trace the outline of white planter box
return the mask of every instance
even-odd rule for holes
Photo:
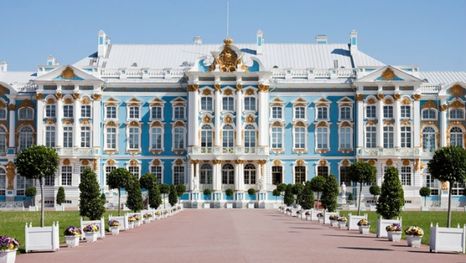
[[[401,240],[402,232],[400,231],[395,232],[391,231],[392,232],[387,232],[387,236],[389,241],[396,242],[400,242]]]
[[[210,203],[203,203],[202,207],[205,209],[210,209]]]
[[[395,223],[399,223],[402,230],[402,220],[401,216],[399,219],[382,219],[382,217],[380,217],[377,222],[377,230],[376,234],[378,238],[388,237],[388,235],[386,229],[387,226]]]
[[[233,203],[226,203],[226,208],[228,209],[232,209],[233,207]]]
[[[81,216],[80,221],[81,230],[82,228],[83,230],[85,226],[90,224],[94,224],[98,226],[99,227],[98,238],[105,238],[105,222],[103,217],[99,220],[95,220],[85,221]]]
[[[415,236],[410,235],[406,236],[407,243],[409,247],[420,248],[421,246],[422,236]]]
[[[85,232],[85,236],[86,242],[91,243],[96,242],[98,238],[99,234],[99,232]]]
[[[13,250],[0,251],[0,263],[15,263],[17,249]]]
[[[310,209],[309,211],[310,215],[309,216],[311,221],[318,221],[319,218],[316,216],[320,213],[322,213],[325,211],[321,210]]]
[[[57,251],[59,248],[59,226],[58,222],[54,222],[52,226],[48,227],[32,227],[31,223],[25,225],[25,249],[26,253],[32,251]]]
[[[338,227],[338,221],[336,220],[330,220],[330,225],[333,227]]]
[[[129,229],[128,222],[128,214],[127,214],[123,216],[114,216],[110,215],[109,217],[109,221],[111,220],[115,220],[119,222],[119,230],[124,231]]]
[[[128,222],[128,229],[134,229],[135,225],[134,222]]]
[[[370,233],[370,226],[359,226],[359,230],[360,234],[366,235]]]
[[[324,222],[324,218],[323,217],[319,217],[321,218],[318,218],[318,222],[321,224],[325,223]]]
[[[333,215],[339,215],[339,213],[337,212],[330,212],[324,211],[324,224],[330,224],[330,220],[329,217]]]
[[[347,229],[347,222],[338,222],[339,228],[342,229]]]
[[[120,230],[119,227],[110,227],[111,232],[113,236],[114,236],[118,235]]]
[[[360,216],[349,214],[348,217],[348,229],[351,230],[357,230],[359,229],[358,222],[362,219],[366,219],[367,221],[367,214]]]
[[[458,252],[465,253],[466,231],[466,225],[461,228],[458,225],[458,228],[454,228],[438,227],[437,223],[435,227],[431,225],[430,242],[430,252]]]
[[[248,203],[247,206],[248,209],[254,209],[255,207],[254,208],[254,203]]]
[[[65,240],[68,247],[71,248],[79,246],[79,242],[80,238],[79,236],[65,236]]]

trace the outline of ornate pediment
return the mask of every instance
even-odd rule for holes
[[[235,72],[239,68],[243,69],[243,70],[247,69],[247,66],[243,65],[241,58],[232,48],[233,41],[230,37],[224,40],[224,46],[222,51],[215,58],[213,63],[209,67],[209,71],[214,71],[218,67],[221,72]]]

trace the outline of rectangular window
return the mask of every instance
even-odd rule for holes
[[[201,110],[204,111],[213,111],[213,101],[212,97],[201,97]]]
[[[377,114],[376,113],[376,106],[374,105],[369,105],[371,106],[366,106],[366,118],[371,119],[375,119]]]
[[[411,131],[411,127],[406,126],[402,126],[401,129],[401,147],[404,148],[410,148],[411,146],[411,135],[412,137]]]
[[[407,186],[411,186],[411,180],[412,176],[411,171],[411,167],[409,166],[402,166],[401,169],[401,181],[402,185]]]
[[[223,97],[222,102],[223,111],[234,111],[234,98],[232,97]]]
[[[55,184],[55,176],[45,176],[44,179],[44,184],[47,186],[54,186]]]
[[[439,181],[435,179],[428,173],[427,172],[425,179],[426,177],[426,182],[425,186],[431,189],[431,195],[439,195]]]
[[[156,150],[161,150],[162,148],[162,128],[158,127],[152,127],[151,130],[151,149]]]
[[[328,176],[329,174],[329,170],[328,166],[318,166],[317,169],[317,175],[320,176]]]
[[[367,126],[366,129],[366,148],[375,148],[376,146],[376,127],[374,126]]]
[[[137,127],[130,127],[129,130],[129,149],[136,150],[140,149],[139,148],[139,128]]]
[[[73,118],[73,105],[64,105],[63,108],[63,117],[66,118]]]
[[[272,166],[272,182],[274,185],[278,185],[282,183],[283,181],[283,167],[281,166]]]
[[[107,166],[105,167],[105,171],[106,179],[110,173],[114,170],[116,170],[116,167],[114,166]]]
[[[175,185],[184,184],[184,166],[182,166],[176,165],[178,166],[174,166],[174,183]]]
[[[81,127],[81,147],[87,148],[90,147],[91,135],[91,130],[89,126],[85,126]]]
[[[296,166],[295,169],[295,184],[301,184],[305,182],[306,180],[306,167],[304,166]]]
[[[304,119],[306,118],[305,113],[305,107],[301,106],[299,106],[294,108],[294,118],[297,119]]]
[[[53,126],[46,126],[46,131],[45,142],[47,147],[55,148],[54,147],[56,146],[55,135],[55,127]]]
[[[156,181],[157,179],[157,184],[161,184],[162,182],[162,167],[160,166],[151,166],[151,173],[157,178]]]
[[[106,118],[109,119],[116,119],[117,115],[116,117],[116,106],[107,106],[106,109]]]
[[[185,136],[184,131],[184,127],[175,127],[174,130],[174,149],[184,149],[184,141]]]
[[[160,106],[153,106],[151,109],[151,119],[156,120],[161,120],[162,118],[162,107]]]
[[[351,149],[352,147],[352,143],[351,128],[349,127],[341,127],[340,130],[339,138],[340,142],[339,149]]]
[[[244,106],[246,111],[256,111],[256,101],[255,97],[245,97],[244,100],[245,104]]]
[[[1,108],[0,111],[0,119],[2,120],[6,120],[6,110],[5,108]],[[52,105],[48,105],[46,106],[50,106]],[[47,114],[46,117],[48,117]]]
[[[50,118],[55,118],[56,116],[56,106],[54,105],[46,105],[45,117]]]
[[[325,120],[328,119],[328,107],[317,107],[317,119],[321,120]]]
[[[185,110],[184,112],[185,107],[183,106],[175,106],[174,109],[174,119],[177,120],[181,120],[185,118]]]
[[[457,182],[455,182],[452,187],[452,195],[462,195],[460,196],[464,195],[464,192],[465,184]]]
[[[343,183],[345,183],[346,186],[351,186],[352,184],[351,180],[349,176],[350,168],[349,166],[341,166],[340,169],[340,186]]]
[[[316,135],[317,133],[317,149],[328,149],[328,128],[324,127],[319,127],[321,128],[317,128]]]
[[[73,130],[71,126],[64,126],[63,129],[63,147],[68,148],[74,147],[73,146]]]
[[[297,149],[305,149],[305,128],[303,127],[295,127],[295,133],[294,135],[295,139],[294,148]]]
[[[454,108],[450,110],[450,119],[460,120],[464,120],[465,116],[464,115],[464,109],[458,109]]]
[[[62,166],[61,173],[62,185],[67,186],[71,186],[72,184],[72,166]]]
[[[426,109],[422,110],[422,119],[427,120],[435,120],[436,118],[436,110],[434,109]]]
[[[402,105],[400,111],[401,109],[401,118],[404,119],[410,119],[411,117],[411,106],[407,105]]]
[[[20,109],[19,110],[19,120],[32,120],[33,118],[33,110],[30,108],[22,108]],[[0,119],[2,119],[1,117],[0,115]]]
[[[91,106],[89,105],[82,105],[81,108],[81,117],[84,118],[91,118]]]
[[[345,106],[344,106],[340,108],[340,119],[343,120],[350,120],[352,119],[351,112],[351,107]]]
[[[109,149],[116,149],[116,128],[112,127],[108,127],[107,129],[106,127],[106,148]]]
[[[383,105],[383,115],[385,119],[392,119],[393,117],[393,106],[389,105],[385,105],[384,107]]]
[[[273,127],[272,130],[272,148],[275,149],[282,149],[283,147],[282,139],[283,137],[283,128],[281,127]]]
[[[393,126],[385,126],[383,127],[384,141],[384,148],[393,148],[394,146],[394,130]]]
[[[140,173],[139,172],[139,166],[130,166],[129,165],[128,170],[131,175],[137,177],[135,178],[139,178]]]
[[[129,109],[129,118],[132,119],[139,119],[139,106],[130,106]]]
[[[282,107],[280,106],[273,106],[272,109],[272,119],[282,119]]]

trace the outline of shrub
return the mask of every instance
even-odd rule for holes
[[[127,169],[123,168],[118,168],[112,171],[111,171],[107,177],[107,185],[108,185],[110,189],[117,189],[118,191],[118,215],[120,215],[121,207],[121,188],[126,188],[129,179],[131,175]]]
[[[419,191],[420,197],[421,195],[424,199],[424,206],[426,206],[426,197],[430,196],[431,194],[431,189],[428,187],[422,187],[422,189],[421,187]]]
[[[162,203],[161,193],[160,192],[159,185],[156,185],[151,189],[149,191],[150,200],[149,198],[149,204],[151,208],[157,209]]]
[[[92,220],[96,220],[101,218],[105,210],[104,203],[101,197],[100,191],[100,187],[98,183],[96,175],[90,168],[86,168],[81,175],[81,183],[79,184],[80,196],[80,204],[79,202],[80,215],[87,217]]]
[[[393,167],[388,167],[386,171],[384,176],[384,180],[382,184],[381,193],[377,203],[377,213],[381,215],[384,219],[391,219],[397,216],[401,213],[401,209],[404,204],[404,194],[402,186],[399,178],[397,169]]]
[[[277,185],[276,189],[280,192],[284,192],[286,188],[287,185],[283,183],[282,183],[278,185]]]
[[[161,194],[168,194],[170,190],[170,186],[166,184],[161,184],[160,186],[160,190]]]
[[[177,191],[175,185],[171,185],[170,187],[169,196],[168,195],[170,205],[173,206],[178,202],[178,198]]]
[[[181,197],[186,191],[186,186],[183,184],[178,184],[180,185],[176,185],[176,192],[178,197]]]
[[[228,196],[233,196],[233,190],[231,188],[227,188],[229,189],[226,189],[225,194]]]
[[[359,183],[358,206],[358,216],[360,213],[360,205],[361,201],[362,185],[365,183],[372,183],[375,181],[376,177],[376,168],[372,165],[366,162],[361,161],[357,161],[350,166],[349,172],[349,176],[351,180],[351,181]]]
[[[56,198],[56,202],[59,206],[60,205],[65,202],[66,197],[65,196],[65,191],[63,187],[62,186],[58,188],[58,190]]]
[[[249,188],[248,190],[248,194],[251,195],[255,195],[256,194],[256,190],[253,188]]]
[[[210,196],[212,194],[212,190],[208,188],[206,188],[205,190],[204,188],[203,194],[206,195]]]
[[[379,186],[374,184],[375,185],[372,185],[369,189],[370,194],[374,196],[376,196],[380,195],[381,191],[380,187]]]
[[[320,196],[322,192],[324,189],[325,181],[325,177],[323,176],[314,176],[316,177],[312,178],[311,183],[310,181],[312,192],[313,190],[316,194],[317,192],[317,200],[321,201],[320,200]]]
[[[322,198],[322,203],[326,209],[330,212],[334,212],[335,211],[337,207],[338,189],[339,187],[335,176],[331,175],[327,176],[325,176],[325,181],[324,188],[323,190],[321,200]]]
[[[278,189],[274,189],[272,192],[272,195],[276,197],[280,196],[281,194],[281,193]]]
[[[135,176],[131,175],[130,174],[126,188],[128,194],[126,204],[128,208],[135,212],[142,210],[144,207],[143,203],[141,190],[139,180]]]
[[[290,184],[289,183],[286,187],[284,197],[284,202],[287,206],[291,206],[294,202],[294,197],[292,191],[293,186]]]
[[[310,182],[306,182],[303,190],[301,194],[300,203],[299,203],[303,209],[309,209],[313,208],[314,204],[314,195],[311,186]]]
[[[35,203],[35,199],[34,197],[35,197],[37,193],[37,191],[36,187],[28,187],[27,189],[26,187],[25,194],[26,196],[31,198],[32,200],[32,204],[34,207]]]

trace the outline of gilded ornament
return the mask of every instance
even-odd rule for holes
[[[239,83],[237,83],[236,86],[236,91],[241,91],[243,87],[243,85]]]
[[[376,102],[377,101],[373,98],[369,98],[367,101],[367,104],[372,105],[370,104],[375,104]]]
[[[251,88],[246,90],[246,95],[254,95],[254,90]]]
[[[422,109],[431,108],[437,108],[437,104],[434,101],[430,100],[426,102],[425,102],[422,107]]]
[[[396,100],[400,99],[401,95],[399,93],[395,93],[393,96],[394,99]]]
[[[384,98],[384,94],[383,93],[379,93],[375,96],[380,100],[382,100]]]
[[[376,163],[376,161],[372,159],[368,160],[368,162],[369,164],[374,166]]]
[[[221,85],[219,83],[215,83],[214,85],[214,89],[217,91],[221,91]]]
[[[296,162],[297,166],[303,166],[304,164],[304,160],[297,160]]]
[[[397,77],[394,72],[391,68],[388,68],[382,73],[381,78],[384,80],[393,80],[397,78]]]
[[[132,159],[130,162],[130,165],[133,166],[137,166],[138,164],[137,160]]]
[[[189,84],[188,87],[188,92],[193,92],[198,91],[199,87],[199,85],[195,84]]]
[[[115,161],[111,159],[110,158],[107,162],[108,167],[109,166],[111,166],[115,165]]]
[[[92,99],[96,101],[100,100],[101,98],[101,94],[95,93],[93,94],[92,95]]]
[[[70,160],[68,159],[64,159],[63,161],[63,165],[69,165],[70,164]]]
[[[78,100],[80,97],[80,93],[76,92],[72,94],[73,99]]]
[[[421,99],[421,94],[414,94],[413,97],[414,100],[417,101]]]
[[[246,118],[246,122],[249,123],[253,123],[254,121],[254,117],[251,115],[250,115]]]
[[[402,101],[402,104],[405,105],[410,105],[411,104],[411,100],[409,98],[405,97],[404,97]]]
[[[387,167],[388,166],[392,166],[393,165],[393,161],[390,159],[389,158],[386,162]]]
[[[8,179],[8,184],[7,189],[9,190],[13,190],[14,188],[15,169],[16,168],[14,163],[11,160],[6,166],[6,175]]]
[[[225,93],[223,94],[229,96],[233,94],[232,90],[230,89],[225,89],[223,93]]]
[[[446,111],[448,109],[448,105],[446,104],[442,104],[440,107],[440,111]]]
[[[342,161],[342,166],[346,167],[350,165],[350,162],[346,159]]]
[[[274,166],[281,166],[282,164],[282,162],[281,161],[277,159],[278,160],[274,160],[273,163]]]
[[[14,104],[8,104],[8,110],[10,111],[14,111],[16,109],[16,105]]]
[[[81,164],[85,166],[89,165],[89,160],[83,160],[82,159]]]
[[[238,56],[233,50],[231,47],[233,40],[231,39],[226,39],[225,38],[224,43],[225,44],[223,49],[220,53],[215,59],[213,63],[209,66],[209,71],[214,71],[216,68],[218,64],[220,71],[225,72],[235,72],[237,68],[237,66],[241,66],[241,58],[238,58]]]
[[[404,166],[408,166],[410,163],[411,162],[407,159],[403,159],[402,162],[402,163]]]
[[[464,88],[461,86],[457,84],[450,88],[450,90],[452,95],[458,97],[464,96],[465,92],[464,93]]]
[[[269,85],[263,84],[259,84],[258,87],[259,92],[268,92],[269,88]]]
[[[206,115],[205,117],[204,115],[203,122],[206,123],[210,123],[211,119],[210,117]]]
[[[66,67],[65,70],[63,70],[61,75],[63,79],[72,79],[76,77],[76,76],[72,68],[68,67]]]
[[[225,119],[225,122],[228,123],[232,123],[232,118],[229,116],[228,115]]]

